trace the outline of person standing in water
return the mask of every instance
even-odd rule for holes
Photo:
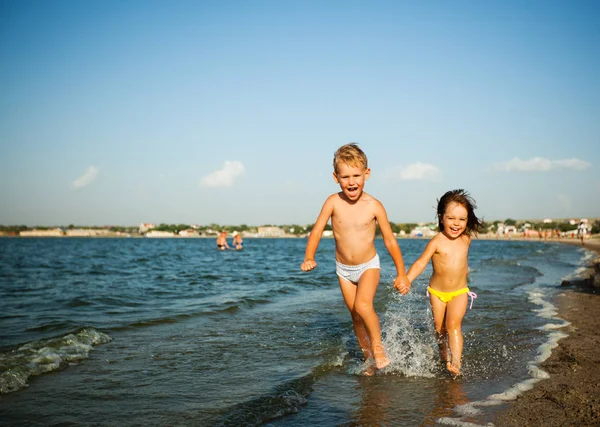
[[[476,207],[474,200],[463,190],[454,190],[446,192],[438,201],[437,212],[440,233],[431,239],[421,256],[412,264],[407,274],[411,283],[422,273],[431,259],[433,272],[427,289],[433,314],[433,320],[440,352],[440,357],[449,372],[454,375],[460,375],[463,345],[462,322],[468,303],[468,297],[477,298],[467,287],[468,265],[468,255],[472,235],[476,235],[482,228],[482,221],[473,214]],[[404,294],[403,288],[398,288]]]
[[[224,231],[220,232],[217,238],[216,245],[217,243],[217,249],[220,250],[225,250],[230,248],[228,244],[227,245],[227,240],[226,238],[227,232],[223,230]]]
[[[237,250],[239,250],[243,249],[243,241],[241,235],[241,234],[236,231],[234,231],[233,234],[232,246]]]
[[[325,227],[330,219],[335,241],[336,271],[344,300],[351,314],[355,333],[366,361],[365,374],[370,375],[374,374],[373,361],[377,369],[384,369],[390,362],[382,344],[379,320],[373,306],[373,302],[380,279],[380,261],[374,243],[376,226],[379,225],[384,243],[392,258],[396,267],[397,275],[394,281],[395,286],[408,290],[410,284],[407,278],[400,248],[391,228],[384,206],[375,198],[363,191],[365,183],[370,175],[366,155],[354,142],[340,147],[335,153],[333,163],[333,178],[342,190],[328,197],[309,235],[301,270],[310,271],[316,267],[315,254]]]

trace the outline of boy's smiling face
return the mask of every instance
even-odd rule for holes
[[[352,166],[342,162],[337,165],[337,172],[333,173],[335,182],[339,184],[342,191],[347,198],[352,201],[357,201],[360,197],[362,195],[365,182],[370,177],[370,169],[357,166]]]

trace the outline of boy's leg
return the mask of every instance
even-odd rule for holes
[[[360,276],[355,302],[355,310],[363,320],[370,338],[374,358],[378,369],[381,369],[390,364],[390,361],[386,354],[381,341],[381,331],[378,317],[374,309],[373,302],[380,278],[380,269],[368,269]]]
[[[450,371],[456,375],[460,374],[463,345],[462,324],[462,320],[466,312],[468,304],[468,295],[465,293],[457,296],[447,303],[445,324],[448,335],[448,339],[451,355],[452,357]]]
[[[371,342],[363,320],[355,309],[355,303],[358,286],[338,276],[340,287],[343,297],[352,317],[353,325],[356,336],[366,361],[372,357],[371,346]]]
[[[439,348],[439,353],[441,361],[445,364],[449,361],[447,335],[445,324],[446,310],[446,303],[442,302],[437,296],[430,294],[430,304],[432,309],[434,326],[436,334],[436,338]]]

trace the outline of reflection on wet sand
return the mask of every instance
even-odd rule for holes
[[[461,379],[446,378],[444,379],[439,379],[437,387],[438,393],[430,411],[426,415],[420,426],[424,427],[437,425],[436,422],[439,418],[456,416],[453,410],[456,406],[462,405],[468,403],[469,400],[464,392]]]
[[[448,377],[427,379],[392,376],[362,377],[356,386],[360,393],[360,406],[354,414],[353,421],[345,426],[386,425],[409,425],[426,427],[440,425],[435,422],[440,418],[456,416],[452,408],[469,402],[463,389],[462,380]],[[419,389],[419,393],[414,394],[415,386]]]
[[[388,425],[393,417],[395,411],[390,400],[396,396],[393,386],[389,381],[381,381],[381,378],[361,378],[358,385],[360,387],[361,395],[360,406],[356,413],[356,423],[350,425]]]

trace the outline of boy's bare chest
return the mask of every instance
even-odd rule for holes
[[[372,227],[375,225],[375,216],[369,211],[357,209],[344,209],[335,211],[331,218],[333,228],[358,229],[362,229]]]

